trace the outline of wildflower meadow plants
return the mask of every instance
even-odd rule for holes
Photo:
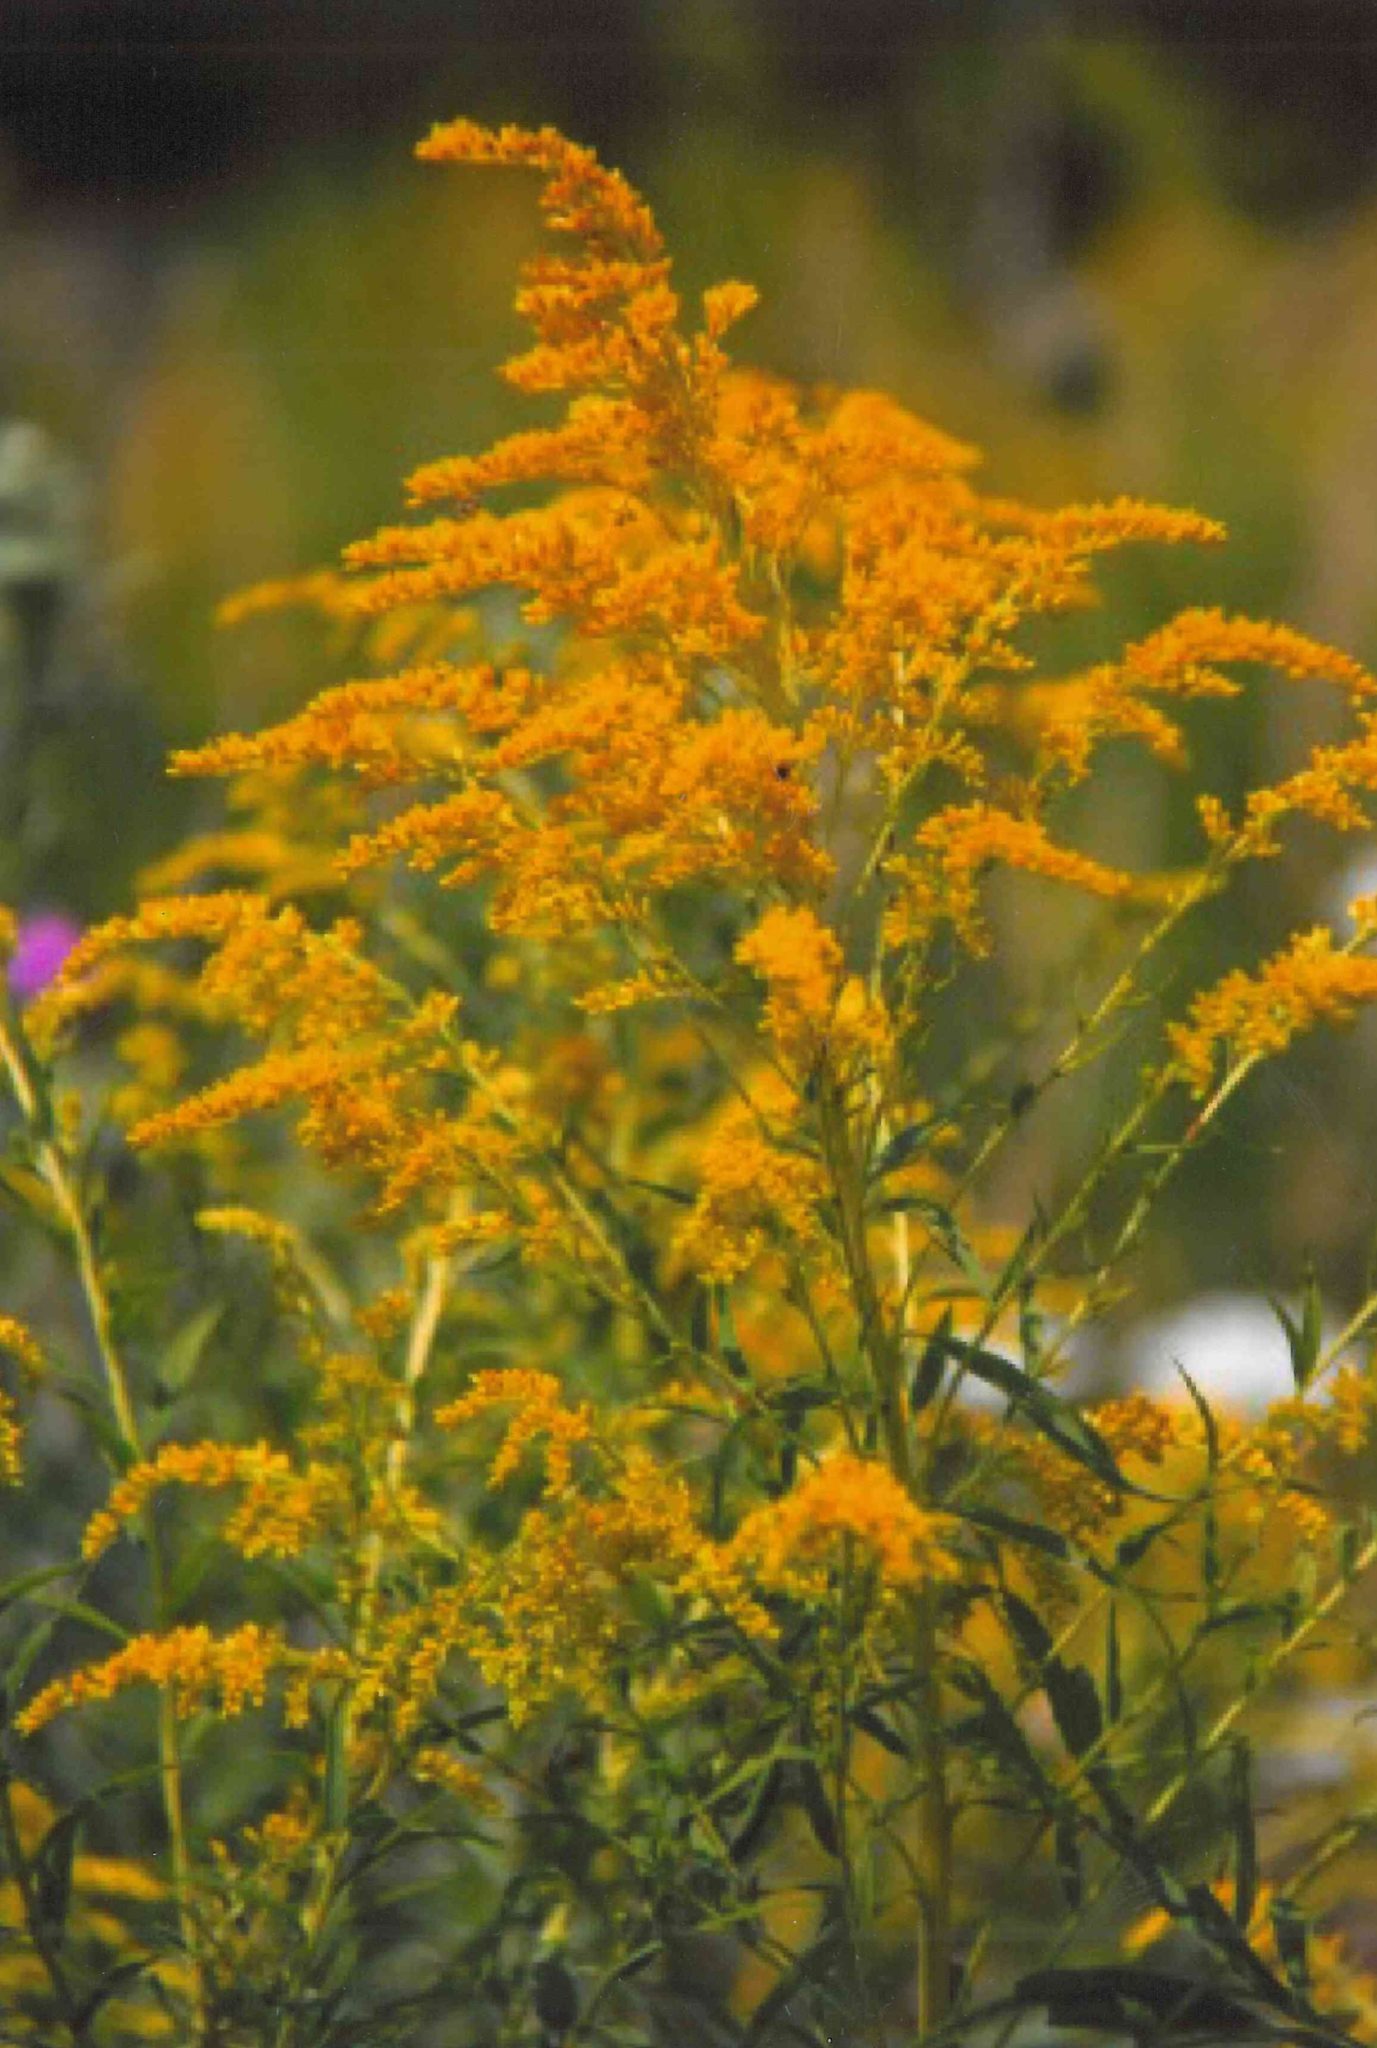
[[[528,263],[517,301],[536,338],[504,374],[548,405],[547,423],[410,477],[412,518],[348,549],[343,570],[245,594],[234,611],[299,600],[323,610],[357,671],[282,723],[175,755],[175,775],[227,778],[226,820],[162,860],[133,911],[85,933],[32,1000],[4,999],[8,1196],[69,1257],[80,1299],[39,1330],[3,1317],[2,1477],[25,1498],[27,1420],[68,1403],[89,1445],[85,1529],[5,1584],[0,2038],[58,2044],[759,2044],[1041,2040],[1063,2028],[1137,2039],[1377,2039],[1377,1991],[1341,1926],[1377,1811],[1377,1766],[1353,1722],[1324,1780],[1259,1788],[1277,1712],[1370,1679],[1363,1580],[1377,1553],[1362,1463],[1377,1399],[1364,1300],[1331,1336],[1312,1287],[1287,1319],[1295,1393],[1245,1421],[1196,1392],[1072,1400],[1065,1364],[1126,1283],[1158,1197],[1256,1066],[1377,995],[1377,901],[1181,1001],[1177,932],[1243,865],[1277,856],[1290,819],[1364,830],[1377,777],[1377,678],[1290,628],[1195,608],[1076,674],[1048,662],[1049,619],[1094,602],[1097,558],[1126,546],[1218,543],[1209,518],[1127,500],[1044,511],[978,493],[972,451],[876,392],[803,391],[732,363],[724,343],[754,294],[730,282],[683,307],[652,214],[621,177],[557,134],[458,123],[434,131],[423,159],[534,171],[555,250]],[[1192,866],[1135,874],[1075,841],[1107,749],[1185,771],[1192,702],[1240,695],[1240,668],[1333,693],[1346,729],[1235,809],[1204,792]],[[1102,1085],[1099,1140],[1015,1220],[1002,1169],[1047,1095]],[[1068,952],[1034,1029],[1000,1016],[999,952],[1024,917],[1061,918]]]

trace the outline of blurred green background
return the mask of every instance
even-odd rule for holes
[[[289,620],[214,635],[213,604],[241,583],[314,565],[398,509],[398,477],[420,459],[482,444],[521,415],[491,370],[512,342],[511,282],[534,229],[531,193],[519,179],[438,173],[413,163],[409,144],[438,117],[554,121],[622,166],[657,206],[687,285],[740,274],[763,288],[743,351],[800,377],[882,385],[985,449],[991,486],[1047,503],[1130,492],[1198,505],[1230,524],[1229,550],[1189,560],[1143,554],[1111,578],[1116,636],[1196,600],[1282,616],[1377,659],[1377,3],[1369,0],[1142,0],[470,0],[10,0],[0,19],[0,502],[0,581],[7,595],[0,736],[0,885],[25,908],[60,907],[83,920],[119,906],[139,866],[215,796],[161,782],[164,746],[280,713],[333,673],[330,647]],[[1377,1035],[1362,1029],[1258,1084],[1226,1136],[1184,1180],[1139,1280],[1145,1299],[1286,1286],[1312,1255],[1335,1301],[1354,1295],[1377,1223]],[[1361,847],[1314,838],[1252,882],[1200,947],[1194,970],[1214,972],[1330,909],[1339,875]],[[1245,718],[1201,724],[1200,764],[1225,794],[1276,772],[1328,729],[1322,699],[1260,690]],[[1086,835],[1151,867],[1190,858],[1189,809],[1150,777],[1116,769]],[[1072,1127],[1053,1090],[1010,1180],[1011,1207],[1092,1134],[1103,1100]],[[1054,969],[1063,934],[1033,925],[1008,973],[1016,997]],[[1093,624],[1059,643],[1066,657],[1106,644]]]

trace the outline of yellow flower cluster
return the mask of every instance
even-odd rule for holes
[[[807,904],[792,908],[776,905],[736,943],[735,959],[754,970],[766,983],[765,1026],[773,1048],[784,1066],[802,1081],[824,1047],[842,1071],[858,1057],[882,1058],[890,1042],[890,1026],[882,1001],[853,976],[843,980],[844,955],[836,934]]]
[[[454,1431],[497,1406],[516,1406],[517,1412],[508,1424],[489,1470],[489,1484],[496,1487],[515,1472],[528,1445],[539,1439],[545,1439],[546,1488],[552,1494],[566,1493],[572,1481],[572,1454],[576,1444],[588,1442],[593,1433],[593,1415],[586,1403],[572,1409],[563,1404],[561,1382],[552,1374],[525,1369],[498,1369],[479,1372],[467,1393],[437,1410],[435,1419],[439,1427]]]
[[[527,166],[543,173],[541,205],[550,228],[575,240],[578,253],[566,258],[549,258],[528,268],[517,308],[536,330],[540,344],[505,372],[520,388],[540,390],[624,380],[633,387],[647,371],[658,366],[659,346],[677,313],[661,238],[649,209],[619,173],[604,168],[591,150],[573,144],[551,127],[532,131],[510,126],[494,132],[465,119],[436,126],[416,151],[423,161]]]
[[[1195,1093],[1204,1096],[1211,1086],[1218,1048],[1223,1047],[1233,1060],[1248,1061],[1281,1053],[1297,1035],[1321,1022],[1347,1023],[1359,1005],[1377,998],[1377,959],[1339,949],[1327,928],[1316,928],[1298,935],[1255,974],[1237,969],[1194,999],[1186,1021],[1170,1027],[1169,1035],[1179,1072]]]
[[[0,1314],[0,1350],[8,1353],[19,1361],[27,1374],[35,1378],[40,1377],[46,1368],[42,1347],[33,1332],[20,1319],[8,1314]]]
[[[16,1402],[7,1390],[0,1389],[0,1485],[19,1485],[23,1478],[23,1457],[24,1431]],[[0,1349],[15,1358],[28,1378],[38,1378],[44,1371],[46,1362],[39,1342],[27,1325],[11,1315],[0,1313]]]
[[[171,1690],[179,1717],[209,1706],[227,1719],[263,1702],[271,1674],[285,1655],[280,1632],[250,1622],[217,1638],[205,1625],[178,1627],[159,1634],[138,1635],[108,1658],[46,1685],[15,1720],[19,1733],[32,1736],[63,1711],[93,1701],[108,1700],[131,1685],[148,1684]]]
[[[693,1502],[684,1483],[665,1474],[647,1459],[630,1463],[609,1500],[572,1500],[557,1510],[538,1508],[525,1515],[515,1543],[474,1578],[472,1616],[461,1644],[487,1683],[502,1687],[514,1722],[566,1689],[590,1701],[605,1701],[615,1653],[628,1623],[617,1590],[637,1576],[671,1583],[698,1563],[702,1544],[695,1527]]]
[[[1088,1548],[1123,1517],[1128,1500],[1123,1492],[1096,1478],[1048,1441],[1040,1437],[1025,1440],[1018,1446],[1018,1463],[1035,1490],[1040,1511],[1049,1525]],[[1121,1398],[1095,1404],[1089,1412],[1090,1420],[1119,1465],[1134,1459],[1148,1466],[1160,1466],[1170,1453],[1193,1439],[1181,1412],[1137,1390]]]
[[[748,1271],[767,1250],[782,1250],[786,1256],[804,1251],[823,1259],[827,1249],[817,1210],[829,1187],[819,1161],[774,1139],[753,1104],[732,1103],[703,1143],[697,1162],[699,1190],[694,1206],[675,1234],[674,1251],[681,1265],[705,1279],[729,1283]]]
[[[339,1478],[325,1467],[314,1465],[297,1472],[286,1453],[272,1449],[264,1442],[245,1447],[211,1441],[192,1444],[163,1444],[152,1458],[131,1466],[112,1490],[107,1506],[90,1519],[82,1539],[82,1555],[89,1560],[99,1556],[163,1486],[172,1483],[209,1490],[242,1487],[244,1496],[225,1525],[224,1540],[244,1557],[296,1556],[321,1529],[327,1510],[341,1490]]]
[[[836,1452],[779,1499],[749,1512],[732,1538],[729,1553],[762,1589],[805,1597],[816,1592],[840,1562],[846,1542],[854,1545],[857,1558],[877,1569],[884,1586],[891,1589],[956,1579],[960,1569],[952,1539],[957,1525],[951,1517],[923,1509],[908,1494],[887,1465],[846,1452]]]
[[[886,943],[898,947],[919,943],[939,920],[949,920],[973,953],[987,953],[990,939],[979,915],[978,883],[984,871],[999,866],[1071,885],[1100,898],[1120,900],[1133,894],[1134,877],[1053,841],[1041,821],[983,803],[945,808],[927,821],[915,836],[914,853],[896,856],[888,865],[898,891],[885,916]]]
[[[1377,1386],[1372,1373],[1346,1361],[1325,1379],[1322,1401],[1309,1400],[1304,1405],[1306,1420],[1318,1432],[1331,1438],[1340,1452],[1347,1456],[1358,1456],[1370,1442],[1377,1413]]]
[[[765,1024],[781,1055],[792,1064],[807,1068],[816,1053],[833,1011],[843,964],[842,949],[834,933],[820,922],[815,912],[806,905],[793,909],[778,906],[768,911],[757,926],[737,943],[735,958],[758,973],[767,984]]]

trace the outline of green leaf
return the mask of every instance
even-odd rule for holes
[[[1066,1537],[1042,1524],[1027,1521],[987,1506],[959,1508],[961,1518],[975,1527],[1007,1540],[1028,1545],[1062,1561],[1069,1560],[1073,1555],[1072,1546]]]
[[[1174,1512],[1153,1523],[1145,1526],[1124,1539],[1116,1546],[1115,1557],[1116,1567],[1121,1570],[1128,1570],[1141,1561],[1158,1538],[1171,1532],[1179,1526],[1179,1516]]]
[[[1288,1619],[1288,1610],[1283,1602],[1241,1601],[1221,1605],[1201,1623],[1198,1634],[1202,1637],[1228,1627],[1263,1621],[1285,1625]]]
[[[22,1600],[35,1590],[60,1578],[74,1576],[86,1568],[82,1561],[45,1566],[20,1575],[0,1585],[0,1610]]]
[[[818,1843],[830,1857],[838,1857],[841,1852],[840,1832],[817,1765],[810,1759],[804,1759],[793,1766],[800,1802]]]
[[[1084,1756],[1099,1740],[1103,1731],[1103,1718],[1098,1693],[1090,1673],[1084,1666],[1066,1664],[1061,1658],[1053,1657],[1047,1661],[1044,1672],[1044,1685],[1058,1731],[1069,1752],[1078,1757]]]
[[[1001,1594],[1001,1604],[1023,1655],[1036,1667],[1059,1734],[1068,1751],[1079,1758],[1094,1746],[1103,1731],[1103,1719],[1098,1694],[1090,1673],[1084,1667],[1069,1665],[1053,1652],[1052,1638],[1040,1618],[1022,1599],[1006,1591]]]
[[[741,1381],[749,1381],[752,1377],[751,1369],[738,1336],[728,1290],[724,1286],[713,1289],[716,1312],[717,1353],[733,1377]]]
[[[224,1548],[223,1541],[218,1532],[212,1532],[185,1543],[166,1588],[165,1597],[166,1620],[175,1620],[184,1612],[214,1564],[218,1562]]]
[[[786,1771],[783,1762],[777,1758],[758,1779],[755,1791],[742,1826],[730,1841],[728,1847],[732,1862],[739,1868],[748,1863],[760,1848],[786,1788]]]
[[[1001,1301],[1019,1297],[1021,1335],[1032,1339],[1027,1348],[1035,1353],[1041,1351],[1040,1316],[1034,1298],[1028,1270],[1034,1255],[1044,1241],[1046,1233],[1046,1218],[1039,1212],[1027,1225],[999,1276],[996,1292]]]
[[[723,1541],[727,1534],[727,1486],[732,1460],[752,1419],[748,1413],[734,1418],[722,1435],[712,1458],[710,1476],[709,1530],[714,1540]]]
[[[1052,2026],[1105,2030],[1139,2039],[1151,2035],[1136,2018],[1140,2012],[1152,2018],[1151,2036],[1204,2035],[1220,2039],[1256,2039],[1260,2031],[1257,2016],[1232,1995],[1186,1978],[1132,1965],[1110,1964],[1043,1970],[1024,1977],[1015,1986],[1014,1997],[1019,2003],[1045,2006]]]
[[[1007,1357],[961,1339],[948,1336],[944,1348],[970,1372],[1005,1395],[1033,1426],[1067,1455],[1116,1491],[1126,1491],[1148,1499],[1162,1499],[1127,1480],[1118,1468],[1108,1445],[1077,1407],[1031,1377]]]
[[[1271,1299],[1270,1305],[1282,1325],[1287,1341],[1294,1381],[1298,1392],[1305,1392],[1319,1362],[1323,1345],[1323,1309],[1317,1280],[1312,1268],[1306,1272],[1299,1317],[1293,1317],[1279,1300]]]
[[[55,1239],[65,1245],[70,1235],[68,1222],[58,1202],[43,1179],[31,1167],[5,1163],[0,1165],[0,1192],[8,1194],[18,1207]]]
[[[109,1616],[79,1600],[73,1599],[59,1599],[40,1592],[35,1599],[35,1604],[42,1607],[55,1617],[78,1622],[113,1639],[122,1645],[130,1641],[130,1632]]]
[[[103,2005],[117,1992],[141,1976],[149,1969],[152,1957],[144,1956],[117,1963],[103,1975],[76,2012],[76,2029],[79,2035],[83,2034],[91,2027]]]
[[[227,1304],[222,1302],[208,1305],[191,1316],[167,1343],[159,1357],[156,1375],[156,1399],[165,1405],[185,1389],[197,1369],[209,1340],[225,1315]]]
[[[23,1690],[25,1682],[33,1665],[45,1652],[56,1630],[57,1620],[56,1616],[48,1615],[34,1625],[13,1649],[8,1657],[5,1669],[5,1688],[7,1704],[16,1700]]]
[[[953,1311],[948,1305],[927,1341],[916,1363],[911,1384],[910,1401],[912,1413],[920,1413],[935,1397],[943,1380],[948,1345],[952,1330]]]
[[[1253,1995],[1284,2011],[1290,2009],[1292,2002],[1286,1986],[1272,1974],[1245,1936],[1238,1922],[1225,1908],[1208,1885],[1197,1882],[1187,1890],[1188,1909],[1197,1931],[1217,1952],[1225,1956],[1244,1978],[1251,1981]]]
[[[577,1984],[562,1958],[555,1954],[541,1958],[535,1965],[532,1983],[532,2010],[549,2037],[559,2042],[567,2035],[578,2019],[579,1997]]]
[[[952,1725],[951,1736],[955,1743],[993,1753],[1036,1799],[1042,1810],[1051,1815],[1060,1810],[1058,1794],[1014,1715],[985,1672],[973,1664],[964,1663],[955,1667],[950,1675],[957,1688],[978,1702],[977,1711]]]
[[[690,1330],[689,1341],[694,1351],[700,1354],[709,1355],[712,1335],[712,1309],[713,1289],[704,1286],[694,1296],[690,1314]]]
[[[1307,1990],[1310,1980],[1309,1953],[1309,1924],[1304,1915],[1287,1899],[1278,1896],[1271,1904],[1269,1915],[1271,1928],[1286,1977],[1292,1986],[1299,1990]]]
[[[1207,1451],[1207,1469],[1212,1481],[1219,1465],[1220,1448],[1217,1424],[1212,1411],[1203,1393],[1182,1363],[1174,1358],[1173,1365],[1187,1388],[1188,1393],[1201,1419]]]
[[[1018,1596],[1006,1590],[1001,1597],[1001,1604],[1019,1647],[1024,1655],[1040,1672],[1044,1664],[1051,1656],[1053,1639],[1036,1611]]]
[[[1245,1934],[1251,1922],[1256,1902],[1258,1882],[1258,1855],[1252,1793],[1252,1764],[1250,1744],[1246,1738],[1239,1737],[1232,1746],[1229,1794],[1230,1819],[1234,1836],[1234,1860],[1235,1890],[1233,1916],[1236,1924]]]
[[[1111,1726],[1117,1723],[1122,1715],[1123,1704],[1121,1654],[1116,1601],[1109,1600],[1106,1622],[1104,1700],[1106,1718]]]
[[[908,1164],[919,1155],[927,1139],[949,1121],[946,1117],[934,1116],[909,1125],[892,1137],[869,1168],[868,1180],[872,1184]]]
[[[876,1741],[893,1755],[905,1759],[911,1757],[911,1748],[904,1738],[870,1706],[862,1704],[853,1708],[851,1717],[856,1727]]]
[[[774,2037],[772,2031],[776,2018],[788,2016],[791,2002],[807,1984],[818,1982],[837,1958],[845,1954],[846,1936],[836,1928],[828,1928],[800,1954],[753,2011],[750,2021],[740,2038],[739,2048],[755,2048]]]
[[[988,1298],[991,1292],[990,1278],[963,1234],[954,1215],[940,1204],[925,1196],[905,1195],[884,1201],[880,1206],[886,1212],[906,1212],[919,1217],[951,1263],[960,1271],[973,1291],[982,1298]]]
[[[96,1440],[114,1471],[122,1474],[134,1460],[135,1449],[125,1440],[110,1413],[105,1397],[90,1385],[64,1374],[51,1376],[49,1382],[59,1394],[81,1413],[85,1426]]]
[[[692,1207],[695,1199],[692,1193],[674,1186],[633,1176],[625,1176],[624,1180],[626,1185],[656,1194],[681,1206]]]

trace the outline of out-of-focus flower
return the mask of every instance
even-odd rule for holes
[[[45,911],[21,918],[8,974],[10,989],[19,1002],[27,1002],[50,984],[81,935],[80,928],[72,918],[60,911]]]

